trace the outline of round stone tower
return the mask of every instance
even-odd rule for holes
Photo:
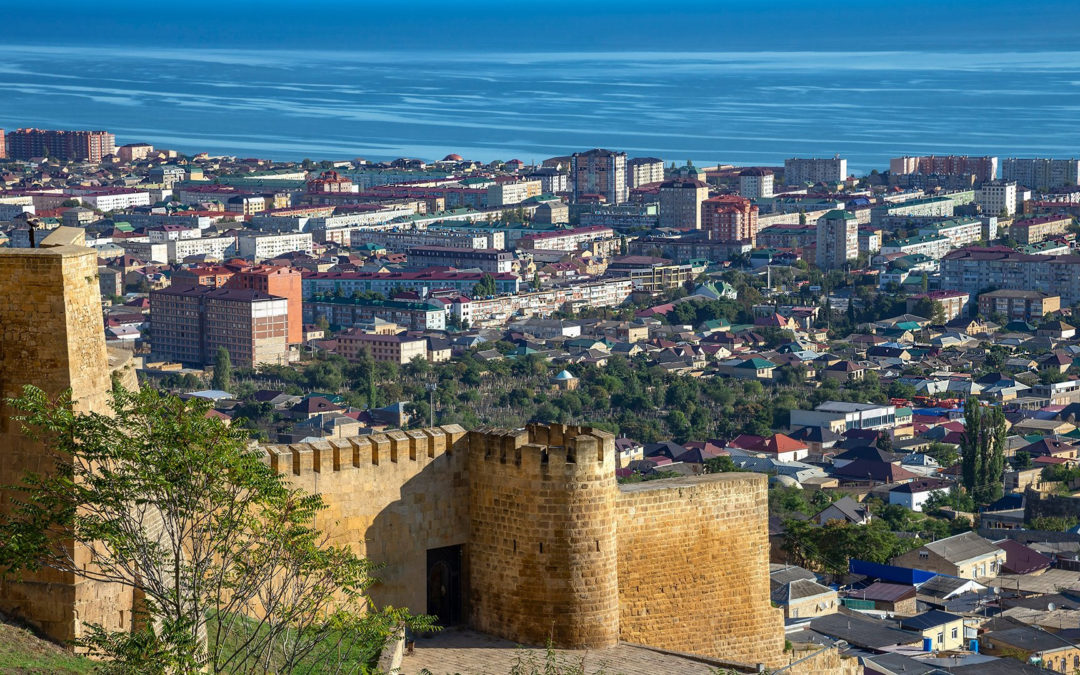
[[[600,647],[617,644],[619,633],[619,607],[617,578],[615,449],[612,434],[584,427],[534,424],[520,431],[478,430],[470,433],[470,505],[471,533],[468,550],[471,623],[476,629],[526,644],[551,644],[564,648]]]

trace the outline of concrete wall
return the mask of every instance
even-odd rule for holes
[[[109,362],[104,340],[95,250],[73,245],[34,249],[0,249],[0,397],[20,396],[23,385],[32,384],[54,397],[70,387],[77,411],[107,412],[110,386]],[[98,622],[111,629],[130,626],[131,593],[121,587],[74,579],[73,575],[44,570],[0,584],[0,610],[22,617],[56,640],[68,641],[81,635],[80,621]],[[14,411],[5,404],[0,404],[0,485],[19,483],[26,471],[50,472],[55,458],[46,448],[22,435],[18,424],[10,419]],[[11,499],[19,495],[6,492],[0,493],[0,508],[8,508]],[[76,561],[87,562],[85,550],[75,550]]]
[[[549,640],[558,647],[603,647],[618,643],[618,599],[616,560],[615,502],[616,498],[614,437],[607,432],[553,424],[532,426],[520,431],[474,431],[469,434],[471,534],[470,541],[471,622],[476,629],[525,643],[542,645]]]
[[[620,487],[617,505],[619,560],[620,640],[748,663],[765,663],[774,667],[783,656],[784,638],[782,611],[771,606],[769,590],[766,476],[752,473],[727,473],[624,485]]]

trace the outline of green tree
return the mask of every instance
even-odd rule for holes
[[[218,348],[214,362],[214,369],[212,381],[212,387],[217,390],[226,391],[230,389],[232,382],[232,370],[230,357],[227,349],[223,346]]]
[[[986,504],[999,498],[1003,493],[1004,448],[1006,431],[1004,414],[999,406],[984,406],[974,397],[967,399],[965,413],[965,429],[960,442],[962,476],[964,485],[978,504]]]
[[[473,292],[473,296],[482,297],[493,296],[497,294],[497,289],[494,277],[489,273],[484,273],[478,283],[474,285]]]
[[[78,643],[110,661],[109,670],[123,673],[292,672],[303,666],[318,672],[336,671],[343,658],[361,652],[365,661],[378,652],[399,621],[420,628],[431,624],[398,610],[378,610],[369,604],[364,592],[373,581],[373,565],[344,547],[329,546],[313,522],[324,505],[320,497],[292,488],[248,443],[245,430],[206,416],[209,402],[164,396],[149,388],[134,394],[115,387],[112,398],[113,415],[74,413],[70,392],[52,402],[40,389],[25,387],[20,398],[8,402],[21,412],[17,418],[24,432],[48,448],[57,471],[49,475],[28,473],[13,490],[20,496],[0,522],[0,562],[11,574],[45,567],[80,578],[125,586],[143,599],[144,622],[132,632],[115,632],[91,623]],[[75,559],[67,542],[74,542],[88,557]],[[251,616],[255,606],[261,608],[258,620]]]

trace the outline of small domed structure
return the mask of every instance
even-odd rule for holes
[[[452,153],[444,157],[442,161],[447,162],[459,162],[463,161],[463,157],[457,154]]]
[[[579,379],[567,370],[563,370],[551,379],[552,384],[558,389],[567,390],[575,390],[579,383]]]

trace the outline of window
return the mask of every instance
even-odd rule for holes
[[[937,642],[939,645],[943,644],[944,640],[944,632],[939,632],[937,635]]]
[[[958,638],[958,628],[955,627],[951,629],[951,631],[950,638],[954,640]]]

